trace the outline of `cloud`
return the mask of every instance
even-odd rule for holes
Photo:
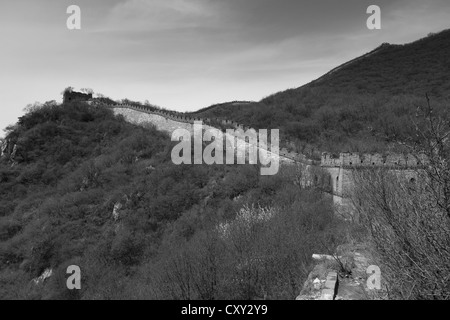
[[[447,0],[432,0],[428,1],[414,0],[402,0],[395,2],[389,9],[384,11],[384,18],[382,27],[391,34],[387,36],[393,39],[402,39],[403,42],[413,41],[425,36],[429,33],[442,30],[450,27],[449,23],[450,19],[450,6]]]
[[[216,8],[210,2],[202,0],[128,0],[117,4],[108,10],[107,18],[103,26],[101,26],[99,31],[107,31],[148,32],[186,28],[190,28],[204,25],[206,21],[217,15]]]
[[[366,28],[366,8],[374,3],[370,0],[184,0],[76,0],[82,11],[82,29],[73,33],[66,28],[66,8],[74,2],[70,0],[5,1],[0,12],[0,40],[2,44],[2,54],[0,80],[2,100],[0,127],[15,120],[10,114],[16,115],[27,103],[42,100],[58,99],[60,91],[67,86],[90,87],[114,98],[147,99],[154,103],[183,111],[204,107],[212,103],[238,99],[258,99],[277,91],[299,86],[316,78],[336,66],[371,50],[383,42],[406,43],[448,27],[450,19],[450,7],[447,0],[376,0],[382,11],[382,30],[371,31]]]

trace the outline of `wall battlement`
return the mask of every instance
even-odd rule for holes
[[[253,129],[249,127],[230,120],[224,120],[216,118],[214,119],[198,117],[191,117],[184,114],[173,111],[168,111],[149,107],[145,106],[132,105],[128,104],[102,104],[102,106],[109,108],[126,108],[150,114],[154,114],[159,115],[171,120],[187,123],[194,124],[194,121],[201,121],[206,124],[210,124],[214,122],[233,127],[236,129],[249,130]]]
[[[327,153],[322,153],[321,166],[326,167],[390,167],[398,169],[403,168],[412,168],[420,166],[426,163],[426,158],[422,155],[417,156],[410,154],[396,154],[392,153],[382,154],[377,153],[373,154],[346,153],[342,153],[337,156]]]
[[[278,151],[280,156],[302,164],[319,166],[327,168],[337,167],[348,168],[381,167],[390,167],[399,169],[404,168],[413,168],[422,165],[426,162],[424,157],[419,157],[408,154],[396,154],[392,153],[386,154],[378,154],[341,153],[337,156],[329,153],[322,153],[321,162],[307,158],[305,155],[291,151],[286,148],[282,148]],[[158,109],[140,105],[122,104],[111,104],[107,105],[102,103],[102,106],[113,109],[123,108],[138,111],[144,113],[158,115],[170,120],[182,123],[193,125],[195,121],[201,121],[207,125],[213,126],[218,123],[238,129],[247,130],[254,130],[254,129],[230,120],[214,119],[188,116],[182,113]]]

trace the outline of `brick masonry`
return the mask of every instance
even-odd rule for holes
[[[338,279],[337,273],[338,272],[332,271],[328,273],[324,287],[321,293],[320,300],[334,300],[334,299],[336,295]]]

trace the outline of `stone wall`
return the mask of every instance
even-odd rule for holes
[[[171,133],[175,130],[181,128],[188,130],[193,133],[193,120],[191,124],[191,122],[184,119],[177,119],[174,117],[167,117],[162,114],[142,112],[130,107],[124,106],[119,106],[114,108],[113,107],[114,114],[118,115],[122,115],[126,121],[139,125],[146,123],[150,123],[154,125],[157,130]]]
[[[195,117],[191,117],[180,113],[153,108],[145,106],[132,105],[128,104],[118,104],[110,105],[97,103],[97,104],[114,110],[119,109],[133,110],[144,114],[160,116],[169,121],[165,122],[157,117],[145,117],[144,115],[136,116],[134,113],[123,111],[123,114],[133,115],[129,117],[134,123],[151,122],[155,121],[155,125],[157,125],[158,130],[172,132],[174,127],[176,127],[178,123],[187,123],[193,125],[195,121],[202,121],[207,127],[208,125],[211,129],[214,122],[233,127],[234,129],[249,130],[256,130],[249,127],[230,120],[214,119]],[[278,153],[282,162],[298,162],[309,165],[318,165],[321,163],[307,158],[305,155],[290,151],[285,148],[281,148]],[[187,125],[182,127],[188,129]],[[262,148],[267,149],[264,145]],[[173,120],[172,124],[169,120]]]
[[[272,161],[277,160],[281,163],[290,164],[301,164],[306,174],[301,182],[305,185],[312,185],[318,178],[315,168],[321,168],[328,176],[322,180],[327,179],[331,191],[325,191],[330,193],[337,208],[342,212],[353,212],[350,198],[353,192],[354,182],[352,175],[355,170],[367,168],[387,167],[391,170],[396,170],[400,174],[406,176],[412,176],[413,169],[427,162],[424,156],[417,157],[403,154],[374,154],[342,153],[336,156],[328,153],[323,153],[320,162],[309,159],[304,155],[289,151],[285,148],[280,149],[278,153],[269,151],[267,146],[257,145],[257,150],[264,150],[263,154]],[[141,106],[125,104],[118,104],[114,105],[102,105],[113,110],[115,114],[123,115],[127,121],[137,124],[152,123],[158,130],[170,133],[179,128],[185,129],[194,134],[193,125],[195,121],[203,121],[203,129],[217,129],[211,126],[212,119],[188,116],[178,113]],[[229,140],[234,139],[237,150],[247,150],[253,146],[244,140],[235,138],[235,136],[224,133],[225,139]],[[255,130],[232,121],[215,119],[223,124],[231,126],[237,129],[248,130]],[[325,181],[321,181],[322,186]]]
[[[381,167],[390,167],[395,168],[404,167],[405,169],[419,166],[426,163],[426,159],[424,155],[415,156],[410,154],[396,154],[392,153],[382,154],[377,153],[373,154],[346,153],[342,153],[337,156],[327,153],[323,153],[321,160],[321,167]]]
[[[147,123],[155,125],[156,129],[162,131],[169,133],[171,135],[174,130],[179,129],[187,129],[192,135],[195,131],[193,126],[195,121],[209,121],[209,119],[194,118],[178,115],[164,111],[150,111],[148,108],[129,105],[110,105],[109,108],[111,108],[116,115],[122,115],[129,122],[140,125]],[[283,156],[277,152],[269,151],[267,146],[263,145],[256,145],[259,156],[264,158],[264,162],[274,161],[278,161],[281,163],[295,163],[293,159]],[[235,141],[234,145],[237,150],[249,150],[253,145],[228,133],[224,133],[224,138],[229,141]],[[203,123],[203,129],[207,130],[212,129],[218,130],[217,129],[207,124]],[[238,125],[238,129],[244,126]],[[255,129],[246,129],[250,131]]]
[[[249,127],[230,120],[214,119],[198,117],[191,117],[184,114],[172,111],[168,111],[159,109],[152,107],[143,106],[127,104],[117,104],[111,105],[101,104],[101,106],[113,109],[121,108],[125,109],[129,109],[138,111],[142,113],[150,114],[159,115],[165,118],[173,121],[193,124],[195,120],[196,121],[202,121],[206,124],[212,124],[213,120],[224,125],[231,126],[236,129],[242,129],[244,130],[253,129]]]

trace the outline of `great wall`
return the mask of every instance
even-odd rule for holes
[[[304,181],[305,184],[320,183],[329,187],[328,193],[332,195],[334,204],[340,208],[340,212],[348,212],[352,210],[351,195],[354,184],[352,176],[356,169],[385,168],[399,172],[409,179],[413,179],[415,175],[415,168],[424,162],[424,158],[405,154],[370,154],[342,153],[336,156],[327,153],[323,153],[320,161],[312,160],[301,154],[289,151],[285,148],[281,148],[278,154],[269,152],[271,158],[277,157],[281,164],[301,165],[308,174]],[[97,104],[112,109],[115,114],[124,116],[127,121],[137,124],[151,123],[159,130],[167,132],[171,134],[175,129],[182,128],[192,132],[194,121],[203,121],[205,129],[215,128],[212,124],[218,123],[238,129],[249,130],[253,129],[241,124],[228,120],[202,118],[198,117],[191,117],[178,113],[143,106],[127,104]],[[327,173],[326,177],[321,177],[314,168],[320,168]],[[238,139],[238,143],[245,144],[245,147],[249,147],[249,143]],[[257,145],[258,150],[262,148],[267,151],[267,146]]]
[[[299,165],[306,174],[302,178],[302,183],[306,185],[320,184],[323,190],[333,197],[333,203],[337,206],[337,211],[351,213],[352,209],[351,198],[354,182],[353,173],[361,169],[385,168],[399,172],[408,179],[414,179],[415,173],[415,168],[424,163],[424,158],[405,154],[370,154],[342,153],[338,155],[323,153],[320,161],[308,159],[305,155],[290,151],[286,148],[268,151],[268,146],[259,144],[255,145],[246,140],[238,139],[225,133],[224,137],[229,140],[236,141],[235,147],[239,150],[250,150],[250,148],[256,148],[260,155],[267,155],[272,161],[276,159],[280,164],[291,165]],[[110,109],[117,115],[122,115],[126,121],[140,125],[147,123],[154,125],[156,129],[170,134],[177,129],[185,129],[192,133],[194,122],[202,121],[204,129],[217,129],[221,125],[227,128],[239,129],[248,132],[255,129],[229,120],[193,117],[177,112],[163,110],[156,107],[136,104],[108,104],[91,98],[91,95],[85,95],[76,92],[66,94],[63,101],[84,100],[91,105]],[[1,150],[2,156],[6,154],[10,156],[15,154],[17,148],[15,144],[4,141]],[[325,176],[319,172],[326,172]]]

